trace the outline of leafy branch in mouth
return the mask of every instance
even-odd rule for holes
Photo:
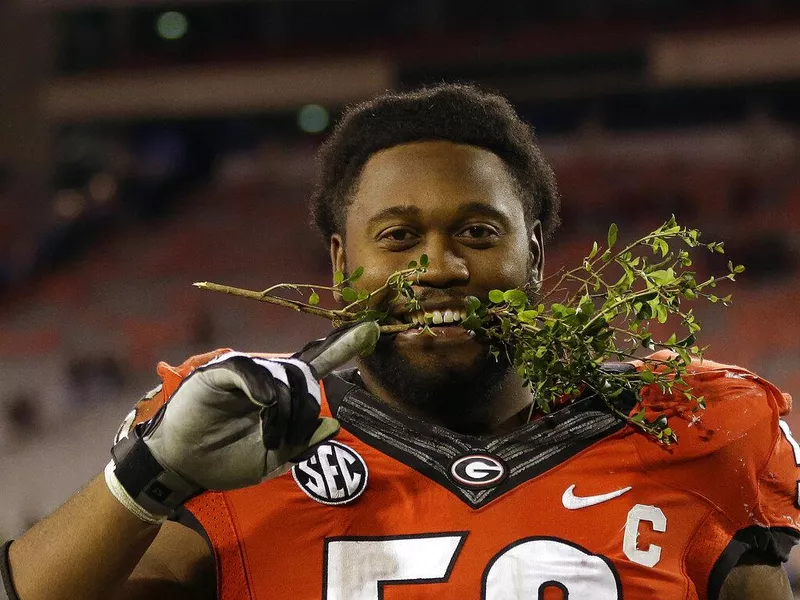
[[[402,323],[388,324],[384,323],[390,314],[390,310],[381,310],[375,307],[376,300],[388,296],[392,305],[404,304],[411,309],[422,308],[414,295],[413,284],[417,282],[419,276],[427,271],[428,258],[425,254],[418,261],[411,261],[406,269],[399,270],[390,275],[383,285],[373,290],[357,290],[351,285],[361,278],[364,272],[364,266],[357,267],[350,276],[338,271],[334,274],[334,286],[312,284],[280,283],[261,291],[257,291],[209,282],[196,282],[192,285],[201,289],[216,291],[269,303],[328,319],[336,327],[372,320],[382,323],[381,334],[396,333],[410,329],[411,325]],[[345,304],[342,308],[331,309],[320,306],[320,296],[317,290],[329,292],[339,298]],[[285,297],[286,292],[292,291],[302,296],[309,294],[305,301]]]
[[[465,300],[466,317],[458,323],[488,345],[488,352],[497,360],[507,360],[535,398],[530,410],[546,414],[587,392],[598,394],[612,413],[665,445],[678,441],[664,413],[648,419],[641,404],[630,413],[622,409],[625,394],[637,397],[644,386],[656,386],[663,392],[681,394],[691,412],[699,413],[706,407],[704,398],[695,396],[684,378],[693,357],[702,358],[704,350],[695,343],[700,326],[688,304],[700,300],[728,305],[731,296],[720,297],[713,292],[720,282],[734,280],[745,268],[728,261],[728,273],[699,281],[693,268],[692,250],[702,247],[714,253],[725,253],[722,242],[701,242],[700,231],[680,226],[673,216],[657,229],[625,245],[618,245],[618,227],[611,224],[604,245],[596,242],[578,267],[560,270],[546,279],[544,291],[533,298],[522,289],[492,290],[485,299],[469,295]],[[390,317],[398,306],[407,312],[423,310],[413,289],[430,264],[425,255],[392,274],[376,290],[358,290],[354,285],[365,272],[361,266],[348,275],[336,272],[332,286],[282,283],[258,292],[206,282],[194,283],[197,287],[265,301],[328,319],[335,327],[367,320],[379,321],[382,334],[392,334],[420,326],[423,332],[434,336],[432,315],[424,312],[425,324],[401,323]],[[612,361],[629,361],[636,358],[644,363],[640,370],[607,369],[603,364]],[[334,294],[343,306],[335,309],[320,307],[319,290]],[[651,328],[653,323],[677,325],[666,339],[657,339]],[[669,349],[667,358],[638,358],[640,350]],[[288,291],[300,294],[303,301],[286,297]]]

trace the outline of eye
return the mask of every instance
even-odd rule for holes
[[[384,231],[379,235],[378,240],[395,246],[402,245],[407,245],[414,242],[418,236],[414,231],[406,227],[394,227]]]
[[[471,225],[461,230],[458,235],[460,237],[472,240],[489,241],[497,238],[499,235],[498,231],[493,227],[486,225],[479,224],[477,225]]]

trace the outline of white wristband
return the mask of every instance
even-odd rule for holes
[[[106,466],[104,472],[105,480],[108,488],[112,495],[126,508],[135,516],[146,523],[155,524],[161,524],[166,520],[166,516],[162,516],[154,514],[146,510],[136,503],[127,491],[123,487],[116,476],[114,460],[112,460]]]

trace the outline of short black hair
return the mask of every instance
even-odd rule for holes
[[[364,165],[371,156],[380,150],[415,141],[444,140],[481,147],[498,155],[507,166],[518,189],[528,226],[539,218],[547,240],[559,224],[560,199],[553,171],[543,156],[535,141],[533,128],[522,120],[506,98],[471,85],[455,84],[441,84],[405,92],[387,92],[372,99],[347,108],[328,139],[321,147],[317,157],[317,183],[311,199],[312,218],[327,243],[334,233],[344,234],[347,207],[352,203],[352,192]]]

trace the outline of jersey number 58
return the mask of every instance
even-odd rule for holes
[[[374,538],[340,538],[327,540],[325,548],[325,600],[379,600],[383,598],[383,587],[389,585],[430,584],[447,582],[467,533],[450,533]],[[618,574],[609,560],[564,540],[548,537],[531,537],[510,544],[492,558],[483,572],[481,600],[497,600],[511,598],[541,598],[547,588],[559,589],[571,600],[618,600],[621,596],[621,585]]]

